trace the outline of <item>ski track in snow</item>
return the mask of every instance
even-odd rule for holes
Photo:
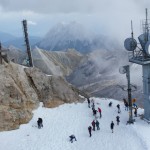
[[[124,110],[124,105],[118,101],[106,99],[93,98],[95,101],[96,110],[99,106],[102,110],[102,119],[98,118],[100,125],[100,131],[92,131],[92,138],[89,137],[88,128],[94,118],[92,114],[92,109],[87,107],[87,102],[74,104],[65,104],[58,107],[50,109],[41,107],[34,111],[34,115],[32,120],[27,124],[20,126],[20,129],[11,131],[0,132],[0,150],[150,150],[150,136],[149,125],[138,117],[134,125],[126,125],[128,118],[128,112]],[[118,115],[116,106],[119,102],[121,106],[120,122],[119,127],[116,123],[116,116]],[[36,124],[39,117],[43,118],[43,123],[44,127],[42,129],[38,129]],[[69,143],[69,137],[72,133],[77,137],[77,142]],[[111,121],[114,121],[115,125],[114,129],[114,133],[111,133],[110,126]],[[111,108],[108,107],[108,104],[111,100],[113,104]],[[142,113],[143,109],[138,112]]]

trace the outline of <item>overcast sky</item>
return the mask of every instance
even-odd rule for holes
[[[150,0],[0,0],[0,31],[6,32],[10,33],[14,35],[22,35],[22,29],[21,22],[23,19],[27,19],[29,24],[30,34],[37,36],[42,36],[46,34],[51,27],[60,22],[66,22],[76,21],[91,29],[96,31],[98,33],[107,35],[113,37],[113,36],[122,39],[129,35],[130,35],[130,22],[132,18],[136,37],[141,32],[140,21],[145,18],[145,8],[150,5]]]

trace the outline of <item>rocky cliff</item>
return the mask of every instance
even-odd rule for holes
[[[80,98],[76,89],[66,82],[62,77],[56,76],[49,76],[40,71],[39,69],[35,68],[31,68],[23,67],[23,66],[12,63],[8,64],[6,63],[2,65],[0,65],[0,85],[1,83],[0,90],[0,131],[16,129],[21,125],[19,124],[27,123],[32,117],[32,110],[37,108],[39,104],[39,102],[43,102],[43,106],[46,107],[54,107],[64,103],[74,102],[79,100]]]

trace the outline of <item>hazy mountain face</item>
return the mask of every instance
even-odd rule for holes
[[[36,48],[32,51],[34,66],[38,68],[47,74],[66,77],[68,81],[80,89],[83,90],[92,96],[96,96],[110,98],[114,98],[120,100],[123,98],[127,98],[127,91],[123,91],[120,86],[127,86],[127,82],[125,74],[124,75],[119,73],[119,67],[129,64],[128,60],[128,55],[126,51],[118,50],[110,50],[102,49],[97,51],[93,51],[88,54],[81,54],[74,50],[69,50],[65,52],[59,51],[47,51]],[[137,98],[140,105],[142,105],[143,101],[142,86],[142,70],[140,65],[131,64],[131,83],[138,86],[137,91],[133,92],[132,95],[133,98]],[[7,53],[10,59],[10,60],[15,58],[15,62],[21,64],[26,57],[26,54],[15,48],[11,47]]]
[[[87,53],[97,49],[103,48],[108,49],[110,45],[113,45],[114,48],[117,44],[114,44],[113,40],[110,40],[109,38],[102,35],[97,35],[94,33],[88,30],[80,24],[75,22],[72,22],[68,24],[64,24],[62,23],[58,24],[50,30],[42,40],[37,44],[38,46],[39,47],[47,50],[58,51],[60,50],[63,51],[70,48],[76,49],[78,51],[82,53]],[[117,43],[116,41],[115,43]]]

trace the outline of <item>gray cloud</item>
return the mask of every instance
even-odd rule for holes
[[[16,31],[15,26],[13,26],[12,21],[15,25],[19,24],[22,19],[26,19],[37,23],[36,28],[33,28],[34,31],[39,31],[33,33],[45,33],[54,25],[59,22],[65,21],[63,22],[76,21],[81,22],[82,24],[97,30],[95,31],[112,37],[116,37],[121,40],[125,38],[130,35],[130,23],[131,19],[133,20],[135,35],[137,36],[140,32],[140,22],[144,17],[144,10],[146,6],[150,6],[150,2],[147,0],[0,0],[0,22],[2,22],[0,30],[4,30],[9,31],[9,29],[6,29],[6,24],[12,24],[11,28],[14,28],[15,33]]]
[[[121,10],[125,8],[126,9],[127,9],[126,11],[131,8],[131,9],[136,7],[139,3],[141,5],[141,1],[138,2],[138,3],[134,0],[0,0],[0,4],[2,7],[4,11],[30,11],[28,10],[38,13],[72,13],[76,12],[89,13],[106,11],[106,10],[108,11],[113,10],[111,11],[116,11],[116,9]],[[147,5],[145,4],[149,3],[148,0],[143,0],[146,2],[142,3],[143,4]]]

